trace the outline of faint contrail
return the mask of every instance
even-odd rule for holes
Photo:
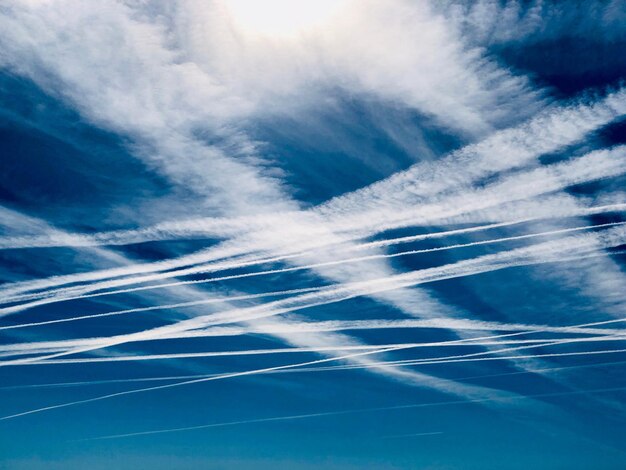
[[[96,314],[92,314],[60,319],[18,324],[14,325],[0,326],[0,330],[7,330],[61,323],[74,321],[92,319],[127,314],[138,313],[168,309],[180,308],[234,301],[255,299],[267,297],[306,293],[319,291],[322,287],[312,287],[310,288],[303,288],[280,291],[267,292],[256,294],[235,295],[223,298],[215,298],[171,304],[120,310]]]
[[[434,431],[432,432],[426,432],[414,433],[395,435],[391,435],[381,436],[380,439],[388,439],[407,438],[418,437],[427,436],[440,435],[445,433],[441,431]]]
[[[622,225],[626,222],[614,222],[602,224],[589,225],[535,233],[484,240],[418,250],[410,250],[389,254],[379,254],[348,258],[338,260],[256,272],[214,277],[209,279],[192,280],[145,286],[130,289],[114,290],[98,293],[45,299],[9,307],[0,308],[0,316],[21,311],[37,306],[66,301],[143,291],[183,285],[203,284],[252,277],[306,270],[329,266],[380,259],[386,259],[398,257],[486,245],[497,243],[535,238],[539,237]],[[427,238],[424,234],[419,236],[404,237],[367,243],[362,245],[367,247],[388,246],[400,243],[406,243]],[[119,314],[155,310],[162,308],[185,307],[184,302],[173,305],[159,306],[140,309],[128,309],[118,312],[102,313],[97,316],[107,316]],[[27,326],[64,322],[72,319],[46,321],[27,324]],[[250,266],[250,262],[240,265],[234,265],[228,269],[232,269]],[[73,319],[85,319],[98,317],[91,315],[75,317]],[[0,330],[21,327],[19,324],[14,326],[0,327]],[[203,301],[189,302],[190,306],[201,304]],[[221,300],[207,300],[206,303],[215,303]],[[194,268],[198,273],[205,271]]]
[[[391,194],[397,197],[399,186],[403,191],[408,186],[420,189],[412,192],[424,197],[440,193],[454,186],[470,184],[476,180],[490,174],[525,165],[540,155],[554,152],[561,148],[579,141],[592,132],[624,114],[626,106],[624,90],[619,90],[592,104],[574,104],[545,111],[529,121],[515,128],[498,131],[479,143],[470,145],[447,156],[437,162],[419,163],[407,170],[361,190],[334,199],[313,211],[324,214],[345,213],[348,205],[351,212],[356,206],[363,211],[362,201],[367,200],[366,206],[388,200]],[[268,224],[267,218],[249,217],[234,219],[219,219],[209,218],[161,223],[144,229],[107,232],[90,235],[53,233],[36,237],[23,237],[15,239],[0,239],[0,248],[67,246],[91,246],[103,244],[115,245],[201,236],[230,237],[249,229],[258,230]]]
[[[405,204],[408,200],[413,203],[442,193],[454,187],[467,187],[485,177],[532,163],[541,155],[551,153],[581,140],[592,132],[626,113],[626,91],[621,89],[592,104],[576,104],[546,111],[520,126],[496,132],[477,144],[467,146],[435,162],[423,162],[372,185],[349,194],[337,197],[316,209],[321,215],[347,217],[373,206],[390,208]]]
[[[375,362],[365,365],[351,365],[333,367],[336,369],[358,369],[382,367],[382,366],[389,367],[397,366],[401,367],[410,366],[430,365],[455,363],[491,361],[510,360],[514,360],[528,358],[536,359],[537,358],[558,357],[596,355],[626,353],[626,348],[619,349],[597,350],[578,351],[570,352],[521,355],[486,357],[460,357],[448,359],[440,358],[435,358],[431,360],[411,360],[395,361]],[[561,342],[556,342],[541,345],[529,346],[530,347],[544,347],[561,344]],[[499,349],[476,354],[492,354],[499,353]],[[612,339],[618,341],[625,341],[626,337]],[[519,350],[516,348],[510,350]]]
[[[205,429],[269,422],[294,420],[321,417],[371,412],[399,410],[439,406],[462,405],[487,402],[504,402],[518,400],[555,397],[573,395],[595,393],[608,393],[626,390],[626,386],[609,388],[578,390],[537,394],[519,395],[508,397],[494,397],[460,400],[455,400],[423,403],[402,405],[344,410],[264,418],[217,423],[139,432],[94,437],[77,440],[82,441],[112,439],[157,434]]]
[[[423,204],[412,210],[413,217],[429,217],[444,218],[470,210],[481,209],[512,200],[522,199],[551,191],[562,189],[567,186],[623,173],[626,169],[626,145],[609,150],[596,151],[575,159],[532,170],[522,175],[514,175],[473,194],[464,193],[441,203],[432,203]],[[60,282],[83,282],[95,276],[106,277],[106,273],[123,269],[127,272],[133,268],[118,268],[100,273],[90,273],[57,277],[50,280],[29,281],[23,286],[10,286],[4,289],[5,302],[15,300],[53,296],[39,301],[0,309],[0,314],[9,314],[31,307],[56,301],[54,297],[66,294],[70,297],[108,288],[194,274],[201,272],[240,268],[266,262],[275,262],[291,258],[295,255],[274,256],[263,260],[250,255],[234,262],[222,261],[202,267],[207,258],[218,259],[224,254],[219,250],[229,250],[225,248],[218,248],[219,257],[209,249],[204,256],[202,252],[170,260],[153,263],[152,269],[160,272],[145,275],[98,282],[87,285],[61,289],[57,292],[42,292],[19,297],[15,296],[25,288],[32,289],[35,285],[42,289],[56,285]],[[362,219],[369,224],[372,219],[382,221],[389,218],[387,210],[373,218],[371,214]],[[139,271],[149,272],[151,268],[150,263],[137,266]],[[377,231],[395,227],[381,226],[385,222],[378,222]],[[177,269],[194,262],[192,267]],[[266,249],[257,245],[256,249]]]
[[[87,399],[39,408],[11,415],[0,417],[0,420],[6,420],[40,412],[99,401],[115,397],[131,394],[164,389],[185,385],[229,378],[259,374],[274,371],[322,363],[380,353],[405,349],[411,349],[413,346],[399,346],[389,348],[363,352],[299,363],[277,366],[266,368],[199,378],[175,383],[137,389],[109,394]],[[600,354],[610,352],[624,352],[625,350],[597,351],[586,352],[592,354]],[[500,358],[472,358],[474,360],[499,359]],[[576,353],[554,353],[561,355],[572,355]],[[560,342],[555,342],[552,344],[560,344],[568,340],[564,340]],[[472,400],[466,400],[461,403],[469,402]],[[508,348],[508,350],[514,350],[514,348]],[[514,358],[520,358],[517,356],[511,356]],[[532,396],[525,396],[529,398]]]
[[[80,386],[92,386],[125,383],[169,381],[215,376],[220,374],[215,373],[213,374],[207,374],[147,377],[138,378],[93,380],[87,381],[59,382],[13,385],[0,387],[0,390],[15,390],[37,388],[58,388]],[[576,369],[603,367],[609,367],[615,365],[623,365],[626,361],[609,361],[600,363],[586,364],[580,364],[568,366],[550,367],[539,369],[529,369],[520,371],[456,377],[453,380],[465,380],[515,375],[530,374]],[[316,367],[291,369],[287,369],[267,372],[267,374],[301,373],[339,371],[346,370],[349,366],[328,366],[324,367]],[[360,367],[356,365],[353,367]]]
[[[327,304],[348,300],[353,298],[426,283],[492,271],[506,268],[574,259],[579,259],[584,254],[624,243],[626,239],[626,233],[622,227],[606,229],[601,238],[585,236],[572,236],[557,242],[546,242],[531,246],[479,257],[442,266],[414,271],[385,278],[344,284],[337,287],[331,287],[309,294],[305,294],[252,307],[197,317],[145,331],[112,337],[110,341],[102,345],[79,348],[70,351],[43,356],[47,359],[118,345],[144,338],[221,324],[254,320]],[[21,359],[20,362],[30,362],[32,359]],[[578,256],[570,256],[578,251]],[[566,252],[570,257],[565,257]]]
[[[378,354],[390,351],[405,349],[405,347],[394,347],[396,348],[380,349],[320,359],[298,363],[289,364],[261,369],[230,373],[214,376],[189,380],[168,384],[114,393],[92,398],[39,408],[11,415],[0,417],[0,420],[6,420],[49,410],[57,409],[75,405],[89,403],[115,397],[144,392],[164,389],[193,384],[238,377],[254,375],[277,370],[287,369],[335,361],[374,354]]]
[[[402,346],[418,348],[449,347],[467,346],[471,347],[482,346],[495,346],[509,344],[532,344],[536,347],[548,346],[552,344],[562,344],[559,342],[553,343],[550,338],[538,339],[497,340],[488,341],[471,338],[466,338],[458,340],[424,343],[399,343],[376,345],[337,345],[322,347],[307,347],[273,348],[242,350],[216,351],[185,353],[176,353],[99,357],[43,360],[39,361],[35,360],[30,362],[18,362],[0,361],[0,367],[7,366],[34,365],[54,365],[136,361],[160,360],[199,358],[262,355],[311,353],[319,353],[333,351],[368,350]],[[626,340],[626,332],[621,335],[608,335],[572,339],[568,342],[576,343],[613,341],[621,341]],[[372,366],[392,364],[394,362],[373,363]],[[411,360],[398,364],[421,364]],[[499,349],[488,353],[500,352]],[[531,331],[527,331],[523,334],[533,333]]]
[[[251,334],[257,334],[288,333],[293,334],[317,332],[327,332],[349,330],[396,329],[416,328],[485,331],[538,331],[550,333],[597,335],[619,334],[624,330],[618,329],[594,328],[579,328],[564,326],[556,326],[529,324],[516,324],[477,320],[465,319],[433,318],[424,320],[413,319],[389,320],[369,320],[301,322],[295,325],[265,326],[261,328],[253,326],[245,327],[212,327],[207,329],[193,330],[161,335],[157,338],[147,338],[141,341],[212,337],[235,336]],[[51,351],[56,350],[60,351],[83,346],[93,346],[107,342],[111,337],[99,337],[68,340],[48,341],[41,341],[0,345],[0,351],[29,353],[38,352],[44,349]]]

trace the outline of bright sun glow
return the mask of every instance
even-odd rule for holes
[[[246,33],[259,34],[267,36],[282,37],[294,36],[321,26],[333,16],[345,1],[338,0],[225,0],[224,3],[236,26]]]

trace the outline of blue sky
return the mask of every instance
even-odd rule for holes
[[[626,183],[626,9],[623,2],[353,1],[216,0],[208,2],[24,0],[4,2],[0,14],[0,469],[198,468],[217,469],[621,469],[626,458],[625,305]]]

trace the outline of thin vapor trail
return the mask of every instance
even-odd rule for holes
[[[46,360],[21,363],[11,363],[7,361],[0,361],[0,367],[9,366],[32,365],[55,365],[118,362],[199,358],[262,355],[309,353],[317,353],[333,351],[366,350],[403,346],[419,348],[446,347],[456,347],[463,346],[476,347],[495,346],[507,344],[533,344],[540,347],[559,343],[547,338],[539,339],[492,341],[488,341],[471,338],[466,338],[458,340],[424,343],[400,343],[377,345],[336,345],[328,347],[310,347],[272,348],[228,351],[213,351],[203,352],[158,354],[119,356],[108,356],[104,357]],[[625,333],[622,335],[600,336],[572,339],[568,342],[582,342],[622,341],[626,339]],[[413,362],[408,359],[407,364],[418,364],[421,362]],[[533,331],[527,331],[523,334],[529,334]],[[499,349],[490,352],[499,352]]]
[[[340,285],[317,292],[305,294],[252,307],[197,317],[145,331],[112,337],[110,341],[103,345],[79,348],[69,351],[49,355],[39,359],[51,359],[62,356],[85,352],[126,343],[139,339],[188,330],[228,323],[250,321],[347,300],[362,296],[421,284],[483,273],[507,268],[548,263],[570,259],[581,259],[584,254],[624,243],[626,235],[621,227],[607,229],[601,238],[580,236],[571,236],[567,239],[559,240],[559,243],[547,242],[531,246],[479,257],[442,266],[414,271],[385,278]],[[20,359],[19,362],[29,362],[33,359]],[[575,252],[579,252],[578,256],[570,256]],[[567,253],[570,257],[564,257],[562,253]],[[598,256],[597,252],[587,256]]]
[[[411,433],[407,434],[393,435],[381,436],[380,439],[388,439],[409,438],[426,436],[441,435],[445,433],[441,431],[431,431],[433,432],[429,432]]]
[[[144,307],[107,312],[60,319],[35,322],[4,326],[0,326],[0,330],[7,330],[61,323],[98,318],[135,313],[139,313],[159,310],[190,307],[194,306],[235,301],[256,299],[265,297],[289,295],[320,291],[325,286],[319,287],[303,288],[269,292],[254,294],[236,295],[225,298],[215,298],[172,304]]]
[[[469,211],[487,208],[491,206],[559,190],[571,185],[622,174],[626,169],[624,162],[626,146],[619,146],[609,150],[595,151],[572,160],[535,169],[524,174],[505,178],[485,189],[476,191],[474,195],[464,193],[440,202],[431,202],[412,210],[415,216],[423,218],[443,218]],[[153,263],[157,271],[171,270],[166,272],[98,282],[92,284],[62,289],[57,292],[43,292],[24,297],[10,297],[26,289],[31,291],[34,282],[40,289],[57,285],[60,277],[66,282],[82,282],[83,275],[57,277],[50,280],[28,281],[24,284],[5,289],[6,301],[30,298],[53,296],[53,298],[1,309],[0,314],[14,313],[30,307],[53,302],[54,296],[73,295],[82,295],[90,292],[132,284],[193,274],[206,270],[210,272],[223,269],[233,269],[256,264],[260,260],[251,255],[231,264],[227,261],[221,261],[213,265],[204,265],[202,252],[171,260]],[[223,258],[221,251],[230,249],[217,247],[217,255],[210,250],[206,252],[210,258],[217,259]],[[150,264],[143,264],[138,267],[142,272],[150,271]],[[281,261],[281,255],[266,259],[266,262]],[[201,264],[181,269],[175,269],[182,265],[188,265],[193,262]],[[88,273],[84,275],[104,277],[105,273]],[[391,227],[379,225],[377,231],[384,230]],[[375,218],[371,215],[364,219],[368,223]],[[267,248],[257,246],[251,251]],[[231,252],[236,252],[236,248],[230,248]],[[386,214],[381,220],[390,217]],[[132,268],[122,268],[127,271]]]
[[[81,404],[90,403],[120,396],[158,390],[167,389],[180,386],[238,377],[255,375],[277,370],[287,369],[347,359],[398,350],[406,348],[404,347],[397,347],[386,349],[379,349],[372,351],[368,351],[303,362],[283,365],[266,368],[230,373],[169,384],[131,390],[104,395],[93,398],[39,408],[1,417],[0,421],[12,419],[19,417],[41,412]]]
[[[621,89],[592,104],[576,104],[545,111],[522,125],[496,132],[480,142],[465,147],[437,161],[419,163],[406,170],[360,190],[335,198],[319,207],[317,211],[323,215],[335,217],[348,217],[369,207],[381,206],[390,209],[405,205],[408,198],[413,204],[455,188],[469,188],[480,179],[535,162],[539,156],[551,153],[582,140],[592,132],[606,125],[626,113],[626,91]]]
[[[145,286],[130,289],[114,290],[99,293],[47,299],[0,309],[0,315],[4,315],[46,304],[143,291],[187,285],[205,284],[230,280],[315,269],[315,268],[382,259],[386,259],[414,255],[507,242],[575,232],[624,225],[626,222],[613,222],[603,224],[589,225],[535,233],[491,239],[424,249],[409,250],[390,254],[377,254],[298,266],[225,276],[211,278]],[[193,302],[151,307],[140,309],[128,309],[116,312],[110,312],[101,314],[80,316],[67,319],[53,320],[45,322],[37,322],[21,325],[12,325],[5,327],[0,327],[0,330],[86,319],[122,314],[170,308],[178,308],[199,305],[204,301]],[[406,243],[422,239],[423,235],[407,237],[371,242],[366,247],[389,246],[399,243]],[[210,303],[220,302],[221,299],[211,299],[203,302]],[[247,262],[246,264],[229,268],[232,269],[250,266]],[[246,296],[239,298],[232,298],[228,300],[240,300]]]
[[[243,376],[258,374],[304,366],[312,365],[346,359],[394,351],[410,349],[415,348],[412,346],[401,345],[392,347],[339,356],[292,364],[271,367],[240,372],[230,373],[214,376],[204,377],[168,384],[114,393],[88,399],[64,403],[35,409],[11,415],[0,417],[1,421],[50,410],[81,404],[89,403],[115,397],[132,394],[170,388],[185,385]],[[483,353],[478,353],[470,355],[464,355],[463,358],[477,360],[481,359],[473,356],[524,349],[538,346],[534,345],[514,348],[509,348]],[[529,332],[520,332],[504,335],[499,335],[484,337],[481,339],[498,338],[516,336],[524,334]],[[607,321],[575,325],[572,325],[576,327],[595,326],[612,322],[612,319]],[[571,340],[560,340],[544,346],[562,344],[573,341]],[[373,367],[384,367],[383,363],[382,365]],[[617,352],[615,349],[610,352]],[[517,359],[518,356],[511,356]]]
[[[508,397],[492,397],[473,399],[444,401],[414,404],[335,411],[254,419],[200,425],[121,434],[101,436],[77,440],[82,441],[114,439],[158,434],[205,429],[223,427],[270,422],[304,419],[320,417],[335,416],[371,412],[400,410],[438,406],[465,405],[488,402],[504,402],[517,400],[545,398],[594,393],[608,393],[626,390],[626,386],[607,388],[565,391],[537,394],[519,395]]]
[[[0,387],[0,390],[14,390],[44,388],[57,388],[87,386],[105,385],[127,383],[170,381],[208,377],[220,374],[196,374],[198,375],[146,377],[142,378],[110,379],[68,382],[60,382],[29,384],[15,385]],[[551,367],[539,369],[529,369],[520,371],[456,377],[453,380],[465,380],[517,375],[542,373],[574,369],[578,369],[615,366],[625,364],[626,361],[610,361],[601,363],[585,364],[580,364],[569,366]],[[291,370],[287,369],[273,372],[267,372],[267,374],[327,372],[347,370],[348,366],[328,366],[324,367],[299,368]]]
[[[293,250],[303,247],[310,247],[306,238],[318,238],[312,226],[319,223],[322,228],[320,238],[325,238],[322,243],[339,239],[334,232],[336,224],[336,231],[341,233],[342,227],[354,231],[357,227],[367,233],[372,233],[407,222],[396,219],[395,211],[387,209],[403,205],[410,208],[418,205],[413,203],[412,193],[423,199],[424,195],[445,193],[458,184],[465,185],[492,173],[520,166],[533,161],[538,155],[555,151],[580,140],[594,130],[613,120],[624,112],[624,92],[621,90],[600,101],[587,106],[579,105],[550,111],[533,120],[524,127],[506,132],[499,132],[486,143],[475,145],[454,154],[439,164],[425,167],[417,165],[407,172],[397,177],[389,184],[378,185],[361,200],[362,192],[341,200],[348,201],[347,205],[338,205],[328,204],[311,212],[314,216],[314,220],[298,226],[297,214],[275,227],[261,229],[257,226],[245,227],[239,235],[228,235],[233,246],[221,246],[180,259],[169,260],[157,265],[146,263],[140,266],[140,272],[149,273],[159,272],[145,276],[136,276],[135,267],[128,267],[97,272],[87,273],[90,279],[68,276],[51,280],[40,280],[13,286],[4,291],[18,295],[40,289],[44,291],[44,297],[66,298],[70,296],[89,294],[97,291],[99,286],[107,285],[106,290],[143,282],[151,282],[166,278],[182,276],[181,272],[193,273],[196,269],[219,270],[228,262],[251,263],[258,262],[259,256],[280,255],[281,243]],[[213,178],[207,178],[207,172],[199,172],[196,160],[202,161],[210,152],[202,153],[196,150],[208,149],[203,142],[193,146],[196,141],[189,129],[194,129],[196,123],[212,113],[201,112],[196,108],[213,109],[199,98],[198,103],[187,102],[190,96],[180,88],[167,86],[186,76],[176,72],[172,73],[173,66],[179,66],[178,51],[170,51],[167,46],[161,47],[160,41],[162,30],[156,36],[145,35],[141,43],[149,46],[151,42],[159,43],[154,47],[146,47],[146,51],[157,54],[146,54],[148,68],[139,68],[150,73],[150,82],[164,85],[162,93],[152,96],[153,89],[136,101],[131,100],[134,93],[141,91],[136,86],[135,80],[128,81],[127,74],[118,72],[116,67],[111,67],[116,86],[109,87],[105,84],[103,90],[92,85],[103,82],[86,80],[87,85],[83,85],[76,77],[88,70],[82,62],[70,62],[70,67],[57,67],[56,60],[60,51],[65,59],[73,54],[64,54],[59,40],[51,37],[51,58],[45,57],[46,47],[40,50],[38,41],[29,41],[28,25],[32,24],[28,19],[27,13],[23,15],[24,25],[19,24],[20,15],[15,13],[16,20],[7,19],[6,24],[12,27],[11,32],[17,32],[15,41],[8,41],[9,46],[8,63],[15,66],[21,74],[30,77],[43,86],[46,82],[38,76],[43,71],[53,72],[51,76],[58,78],[65,96],[73,102],[93,122],[123,133],[125,137],[138,142],[144,140],[151,142],[154,134],[154,149],[146,147],[149,157],[144,156],[150,167],[154,166],[177,185],[190,183],[189,191],[204,195],[213,202],[212,193],[216,193],[215,199],[219,200],[223,213],[243,208],[249,213],[254,212],[263,207],[266,202],[271,201],[271,207],[297,207],[297,203],[284,195],[281,188],[256,174],[256,166],[247,167],[247,159],[237,159],[225,158],[216,150],[219,155],[212,159],[207,159],[217,174],[221,175],[221,170],[226,169],[225,178],[216,178],[219,182],[213,185]],[[261,318],[265,315],[272,316],[318,305],[324,305],[363,295],[382,293],[405,286],[412,286],[435,280],[448,279],[452,276],[468,275],[527,264],[524,253],[518,250],[521,259],[483,258],[484,265],[459,265],[449,273],[445,269],[436,274],[432,272],[426,278],[393,276],[377,283],[367,283],[344,285],[345,290],[309,291],[293,299],[285,299],[261,306],[257,309],[235,309],[213,315],[202,316],[189,322],[183,322],[156,330],[147,330],[131,336],[118,337],[117,340],[133,338],[149,338],[155,333],[171,332],[175,334],[198,323],[203,327],[231,322],[235,319]],[[468,202],[465,206],[458,203],[463,202],[458,194],[452,198],[432,204],[421,212],[416,212],[418,222],[440,220],[435,217],[454,215],[454,211],[473,210],[477,207],[483,210],[501,202],[504,198],[498,199],[498,188],[492,188],[492,193],[473,194],[476,200]],[[342,270],[319,270],[328,273],[325,277],[341,284],[353,281],[361,281],[368,276],[361,276],[358,269],[346,267],[344,273],[333,276],[332,271],[338,272]],[[600,242],[590,241],[585,245],[570,247],[577,257],[596,256],[587,253],[598,253],[605,245],[606,240],[602,236]],[[110,106],[111,103],[125,103],[126,97],[129,102],[139,104],[136,114],[129,116],[119,113],[119,106]],[[549,248],[538,252],[547,258],[538,262],[551,262],[568,258],[564,256],[564,251],[556,252]],[[82,286],[75,286],[53,292],[52,287],[74,283],[89,282],[123,276],[132,276],[125,279],[119,279]],[[388,302],[404,313],[421,313],[418,308],[412,310],[410,305],[424,305],[414,301],[417,295],[404,304],[408,308],[402,308],[402,301]],[[390,266],[384,263],[372,263],[373,267],[379,266],[384,268],[368,271],[372,278],[382,279],[387,270],[391,271]],[[562,189],[567,184],[558,175],[550,188],[543,187],[540,191],[556,191]],[[245,181],[240,187],[229,188],[230,182],[224,185],[224,179],[228,180],[232,173]],[[29,52],[28,57],[32,55],[36,58],[34,66],[31,60],[26,60],[24,66],[14,59],[24,51]],[[204,78],[210,77],[211,73],[203,69],[202,64],[198,69],[198,83],[205,84]],[[97,101],[99,96],[105,96],[109,98],[100,109],[94,111],[90,105]],[[602,178],[600,169],[606,169],[602,165],[588,164],[589,168],[598,178]],[[467,104],[463,99],[461,108],[452,100],[451,108],[456,111],[460,110],[467,113]],[[400,194],[399,201],[380,199],[381,205],[376,196],[381,194],[393,198]],[[491,105],[493,103],[487,89],[484,96],[475,97],[478,103],[486,98]],[[512,198],[532,197],[527,193],[517,192]],[[409,209],[401,214],[405,217],[413,218],[413,213]],[[57,355],[75,354],[81,347]],[[387,217],[379,219],[373,215],[387,212]],[[128,62],[143,65],[143,60],[129,60]],[[368,205],[375,205],[376,211],[366,211]],[[185,106],[169,106],[175,104],[178,98]],[[207,87],[201,86],[193,89],[204,91]],[[53,286],[42,287],[51,282],[58,283]],[[195,293],[192,289],[183,291],[187,294]],[[405,191],[399,190],[408,180]],[[92,44],[91,36],[87,35],[88,44]],[[147,23],[144,33],[150,33]],[[300,264],[310,264],[312,260],[307,260]],[[136,27],[136,32],[141,34],[142,30]],[[216,99],[219,110],[221,100]],[[475,104],[482,111],[483,105]],[[189,101],[195,101],[194,93]],[[335,343],[340,335],[334,335]],[[573,178],[578,182],[587,180]],[[316,269],[326,267],[321,265],[312,269]],[[172,60],[170,52],[177,58]],[[140,56],[128,55],[132,59]],[[483,91],[484,83],[478,88]],[[494,76],[495,84],[500,82]],[[163,54],[168,57],[161,61]],[[516,92],[516,88],[506,90]],[[523,147],[515,152],[515,147]],[[171,43],[168,37],[164,42]],[[619,162],[606,162],[619,165]],[[441,207],[447,204],[452,208]],[[12,39],[10,32],[6,37]],[[473,94],[468,101],[472,103]],[[68,36],[72,36],[72,27]],[[95,87],[102,93],[96,93]],[[326,254],[326,259],[333,255]],[[145,236],[156,236],[150,233]],[[380,301],[384,296],[375,299]],[[44,41],[45,47],[50,45]],[[377,192],[382,186],[384,190]],[[154,116],[149,111],[155,111]],[[350,217],[344,217],[346,212]],[[238,232],[238,226],[233,231]],[[150,104],[145,106],[144,101]]]
[[[162,335],[157,338],[147,338],[141,341],[177,339],[190,339],[208,337],[220,337],[237,336],[251,334],[303,334],[317,332],[327,332],[351,330],[410,329],[420,328],[431,329],[443,329],[481,331],[539,331],[549,333],[597,335],[608,335],[622,333],[622,329],[590,328],[582,328],[529,324],[516,324],[466,319],[433,318],[425,320],[412,319],[390,320],[368,320],[302,322],[295,325],[234,327],[214,327],[206,329],[194,330]],[[106,342],[110,337],[50,341],[41,341],[0,345],[0,352],[24,353],[39,352],[43,350],[52,351],[60,351],[83,346],[94,346]]]
[[[616,354],[626,352],[626,348],[620,349],[594,350],[555,353],[536,354],[526,355],[498,356],[494,357],[470,357],[466,358],[460,357],[448,359],[441,358],[437,358],[430,360],[416,360],[375,362],[365,365],[349,365],[336,367],[333,369],[358,369],[382,367],[391,367],[395,366],[399,367],[456,363],[489,361],[528,359],[555,357],[582,356],[593,355]],[[532,346],[530,347],[544,347],[561,344],[559,341],[554,343]],[[499,349],[494,351],[489,351],[483,354],[499,353]],[[617,341],[624,341],[624,337],[614,339]]]
[[[365,206],[385,201],[391,194],[398,195],[397,187],[404,189],[409,185],[420,191],[411,191],[425,197],[444,192],[453,186],[468,185],[482,177],[527,164],[539,156],[578,142],[597,129],[603,127],[624,114],[626,109],[625,90],[619,90],[592,104],[580,102],[547,110],[520,126],[496,132],[481,142],[456,151],[436,163],[421,163],[361,190],[334,199],[312,211],[324,215],[342,214],[357,207],[363,212],[363,201],[369,201]],[[174,239],[198,235],[220,237],[232,236],[250,226],[256,231],[267,225],[266,220],[257,218],[219,219],[204,219],[198,220],[167,222],[145,229],[107,232],[90,235],[52,233],[37,237],[23,237],[15,239],[0,239],[0,248],[36,247],[41,246],[90,246],[104,244],[112,245]]]

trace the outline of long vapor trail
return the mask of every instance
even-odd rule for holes
[[[483,273],[501,269],[573,259],[579,259],[582,255],[625,243],[626,233],[621,226],[611,229],[606,229],[600,238],[596,237],[574,236],[555,242],[546,242],[531,246],[479,257],[438,267],[419,270],[384,278],[358,282],[325,288],[313,293],[305,294],[252,307],[197,317],[145,331],[113,337],[103,345],[79,348],[74,350],[45,356],[46,359],[98,349],[171,333],[228,323],[250,321],[300,310],[347,300],[362,296],[421,284]],[[23,359],[22,362],[29,362],[29,359]],[[575,252],[579,254],[572,257]]]

